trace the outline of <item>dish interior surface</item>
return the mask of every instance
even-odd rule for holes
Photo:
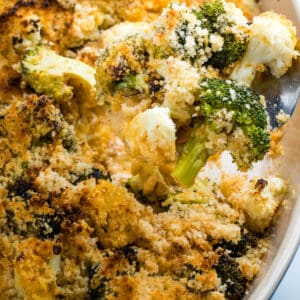
[[[300,199],[299,195],[300,187],[300,162],[299,139],[297,138],[300,134],[300,107],[299,103],[288,125],[288,129],[282,141],[283,151],[283,155],[272,161],[272,168],[267,167],[263,172],[274,172],[279,174],[290,181],[294,189],[294,194],[284,208],[277,222],[271,248],[265,261],[262,272],[255,280],[253,285],[245,298],[248,299],[269,299],[274,292],[281,279],[288,267],[296,251],[300,241],[300,221],[299,217],[300,211]],[[272,9],[279,13],[283,13],[293,21],[297,28],[299,37],[300,23],[300,4],[299,0],[289,1],[266,0],[261,2],[264,10]]]

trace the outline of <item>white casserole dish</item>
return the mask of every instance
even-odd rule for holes
[[[274,160],[271,167],[266,167],[266,162],[260,166],[264,172],[275,172],[284,178],[288,179],[295,190],[295,196],[289,200],[282,210],[276,225],[272,246],[268,253],[260,274],[255,280],[251,288],[244,299],[259,300],[269,299],[274,292],[284,274],[293,258],[300,241],[300,105],[298,105],[289,123],[288,129],[282,141],[283,147],[283,155]],[[262,6],[265,11],[271,9],[277,12],[282,13],[292,20],[297,28],[297,36],[300,37],[300,0],[262,0]]]

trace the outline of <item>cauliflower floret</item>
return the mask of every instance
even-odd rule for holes
[[[133,176],[128,183],[134,191],[142,191],[142,195],[167,195],[169,188],[168,180],[172,180],[170,174],[175,158],[175,143],[176,139],[175,132],[175,126],[170,116],[170,112],[168,108],[160,107],[154,107],[143,112],[134,117],[126,127],[124,133],[124,139],[128,146],[130,152],[136,159],[132,164],[131,172]]]
[[[195,96],[196,92],[199,87],[200,75],[195,68],[188,63],[172,57],[171,57],[166,60],[161,60],[154,62],[157,73],[164,78],[164,100],[162,105],[169,108],[171,113],[171,117],[180,125],[187,124],[191,117],[193,109],[193,104],[195,100]]]
[[[264,71],[267,66],[270,70],[271,74],[278,78],[284,74],[292,64],[292,60],[298,55],[298,52],[294,50],[296,43],[296,31],[291,22],[283,16],[270,11],[262,14],[254,18],[251,28],[250,38],[248,48],[241,62],[236,66],[231,74],[231,78],[249,86],[254,78],[257,71]]]
[[[149,32],[150,28],[150,23],[142,22],[122,22],[102,32],[100,38],[100,45],[102,48],[106,47],[110,47],[114,42],[125,40],[129,37],[134,35],[138,35],[142,36],[147,34]]]
[[[75,4],[74,11],[74,20],[72,24],[71,30],[75,37],[80,40],[94,40],[100,37],[100,32],[99,27],[103,24],[104,20],[104,15],[100,11],[96,5],[91,5],[92,2],[87,1],[85,2]]]
[[[224,176],[221,187],[222,192],[226,198],[226,201],[233,205],[235,208],[243,210],[246,216],[246,223],[249,229],[258,232],[262,232],[271,225],[274,216],[287,192],[287,185],[285,181],[277,177],[269,177],[265,179],[255,179],[248,181],[246,177],[238,176]]]
[[[168,108],[158,107],[154,107],[139,114],[130,122],[125,130],[125,139],[131,152],[135,157],[139,157],[148,162],[159,166],[162,163],[175,160],[175,126],[170,116],[170,112]]]

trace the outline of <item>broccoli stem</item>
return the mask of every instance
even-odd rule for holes
[[[187,187],[191,186],[193,184],[196,177],[201,168],[205,165],[209,156],[209,152],[205,145],[205,139],[198,136],[192,136],[184,146],[177,163],[173,172],[173,176],[183,185]]]

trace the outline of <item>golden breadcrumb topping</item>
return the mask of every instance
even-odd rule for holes
[[[109,0],[58,0],[16,1],[0,0],[0,299],[71,299],[118,299],[122,300],[169,299],[203,299],[208,300],[241,299],[257,274],[270,241],[270,230],[275,215],[288,193],[288,185],[283,179],[271,176],[264,178],[223,174],[220,182],[198,177],[192,187],[183,187],[169,175],[183,143],[187,140],[188,130],[184,131],[193,121],[199,100],[196,96],[201,78],[227,78],[228,70],[222,71],[205,64],[213,53],[223,50],[224,40],[222,34],[210,34],[192,12],[191,8],[203,4],[204,0],[184,0],[172,5],[166,0]],[[222,0],[230,11],[239,12],[228,21],[221,18],[218,22],[226,24],[226,31],[236,21],[236,26],[230,34],[244,40],[246,21],[260,12],[256,1],[232,0],[242,11]],[[160,46],[148,52],[149,44],[141,37],[148,34],[170,55],[166,58]],[[279,153],[280,130],[272,134],[272,154]],[[223,111],[225,118],[220,126],[228,129],[232,116]],[[211,147],[221,147],[227,140],[220,134]],[[47,57],[41,65],[38,49],[46,49]],[[199,54],[193,43],[206,49]],[[188,34],[186,44],[182,45],[182,34]],[[178,23],[185,24],[179,31]],[[92,78],[87,79],[82,69]],[[237,140],[233,147],[240,148]],[[166,41],[167,32],[172,37]]]

